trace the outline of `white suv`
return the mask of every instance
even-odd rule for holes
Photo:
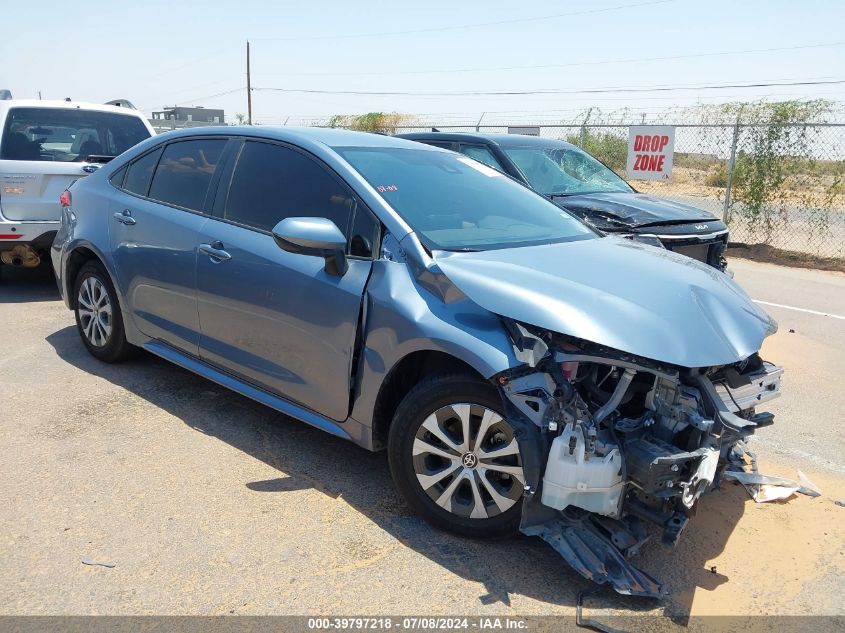
[[[60,196],[73,181],[94,172],[104,163],[155,133],[141,113],[131,108],[67,101],[16,100],[8,99],[0,100],[0,264],[30,267],[38,266],[47,253],[60,223],[61,213]]]

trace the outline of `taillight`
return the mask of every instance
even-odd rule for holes
[[[61,193],[59,200],[60,204],[63,208],[71,207],[71,196],[70,191],[66,190]]]

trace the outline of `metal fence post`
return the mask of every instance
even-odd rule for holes
[[[583,121],[581,125],[579,137],[579,141],[578,146],[583,150],[585,145],[586,127],[587,123],[592,113],[593,107],[590,107],[587,112]]]
[[[727,170],[725,197],[723,209],[723,221],[727,224],[729,220],[730,206],[732,186],[733,175],[735,167],[736,155],[740,127],[741,108],[734,126],[731,149]]]

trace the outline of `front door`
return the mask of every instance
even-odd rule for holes
[[[228,191],[224,176],[215,206],[215,216],[202,228],[197,265],[198,303],[202,333],[200,358],[252,383],[340,422],[348,416],[351,367],[364,290],[371,266],[372,247],[376,224],[372,218],[367,229],[362,218],[371,218],[346,185],[317,160],[285,145],[247,140],[237,156]],[[294,254],[280,249],[269,231],[282,218],[295,216],[324,217],[333,221],[356,244],[350,254],[348,271],[340,277],[327,273],[323,258]],[[361,209],[356,222],[356,209]]]

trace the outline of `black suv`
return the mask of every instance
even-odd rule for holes
[[[641,241],[653,243],[724,270],[726,265],[723,254],[728,242],[728,229],[724,223],[707,211],[666,199],[639,193],[609,168],[576,146],[559,140],[515,134],[484,134],[427,132],[402,134],[397,136],[462,153],[510,176],[552,199],[556,204],[581,218],[601,233],[621,234]]]

